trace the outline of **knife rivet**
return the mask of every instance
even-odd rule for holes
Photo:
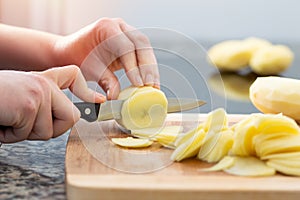
[[[91,109],[90,108],[86,108],[84,111],[86,115],[92,114],[91,113]]]

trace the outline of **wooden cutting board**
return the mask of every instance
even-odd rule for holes
[[[193,159],[189,159],[179,163],[174,163],[170,162],[169,157],[172,151],[157,145],[147,148],[136,150],[121,148],[112,144],[109,139],[112,137],[128,136],[121,131],[114,121],[98,122],[89,123],[81,119],[73,128],[69,137],[66,153],[66,186],[68,199],[79,199],[132,200],[138,199],[149,200],[176,200],[203,199],[214,200],[221,199],[225,200],[229,199],[234,200],[282,199],[287,200],[296,199],[300,199],[300,178],[285,176],[279,174],[271,177],[241,177],[229,175],[223,172],[202,172],[198,170],[212,165]],[[206,117],[205,113],[198,115],[194,114],[173,114],[168,116],[168,123],[173,124],[180,124],[184,126],[185,130],[194,126]],[[229,119],[230,123],[235,123],[247,115],[229,115]]]

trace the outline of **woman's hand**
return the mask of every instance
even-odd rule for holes
[[[46,140],[60,135],[73,126],[75,122],[79,120],[80,116],[80,112],[61,90],[62,89],[68,88],[76,95],[84,101],[101,103],[106,100],[104,96],[89,89],[79,68],[75,66],[67,66],[65,67],[55,68],[42,72],[28,72],[6,71],[0,71],[0,88],[1,92],[0,105],[0,142],[5,143],[9,143],[16,142],[28,139],[31,140]]]
[[[80,67],[86,79],[92,81],[97,81],[107,94],[108,99],[113,99],[117,98],[120,88],[117,78],[113,72],[122,68],[124,68],[127,76],[131,83],[136,86],[149,85],[159,88],[159,74],[156,60],[150,43],[147,37],[133,27],[128,25],[121,19],[113,19],[103,18],[96,22],[71,35],[58,39],[56,43],[55,48],[59,53],[61,59],[65,60],[65,64],[74,64]]]

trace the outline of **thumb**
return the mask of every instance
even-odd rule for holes
[[[70,65],[68,66],[53,68],[47,70],[42,72],[37,72],[39,73],[47,78],[52,80],[60,89],[65,89],[69,88],[71,92],[83,101],[100,103],[104,102],[106,100],[105,96],[89,88],[88,87],[83,75],[78,67],[74,65]]]

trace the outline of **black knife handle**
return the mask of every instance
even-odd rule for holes
[[[100,103],[96,103],[82,102],[77,102],[73,104],[79,109],[79,110],[81,114],[81,118],[85,119],[86,121],[91,122],[96,121],[98,118],[99,111],[100,107]]]

